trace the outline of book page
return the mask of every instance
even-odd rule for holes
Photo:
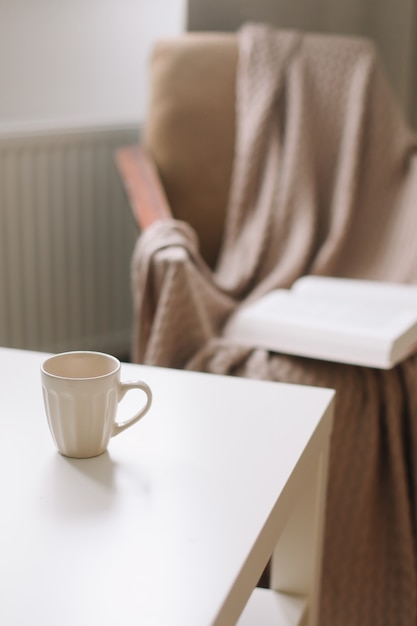
[[[296,294],[309,294],[319,296],[319,295],[334,299],[359,299],[363,301],[369,301],[388,306],[394,308],[406,305],[412,307],[417,311],[417,286],[411,285],[374,281],[315,276],[304,276],[297,280],[293,285],[290,291]]]
[[[390,341],[416,321],[417,315],[417,309],[393,306],[391,302],[386,306],[381,307],[381,302],[367,301],[363,304],[357,300],[345,298],[339,299],[327,298],[314,294],[297,293],[296,298],[291,290],[275,290],[254,304],[246,312],[243,308],[240,314],[252,318],[255,323],[275,319],[278,325],[282,324],[335,332],[342,334],[351,334],[360,335],[367,338],[382,338]]]

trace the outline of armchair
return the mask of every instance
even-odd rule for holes
[[[416,486],[417,402],[417,360],[414,356],[390,372],[296,358],[228,345],[221,335],[222,324],[236,307],[274,287],[289,286],[296,277],[309,273],[417,283],[417,144],[415,135],[407,127],[385,79],[375,49],[367,40],[279,31],[260,25],[248,25],[236,34],[194,33],[156,43],[150,66],[151,97],[142,145],[122,148],[115,157],[141,231],[132,261],[132,286],[135,303],[133,359],[149,363],[336,388],[337,400],[330,464],[320,622],[321,626],[393,626],[414,624],[417,616]]]
[[[161,40],[156,43],[151,59],[149,112],[144,129],[141,145],[127,146],[118,150],[116,156],[117,164],[126,188],[135,217],[140,227],[145,228],[155,219],[173,216],[190,224],[199,236],[201,254],[210,267],[214,267],[221,245],[233,161],[235,122],[234,104],[235,98],[235,77],[237,58],[237,40],[235,35],[219,33],[190,33],[183,37]]]

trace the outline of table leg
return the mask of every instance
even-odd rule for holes
[[[327,443],[310,468],[304,475],[303,488],[296,503],[272,556],[270,575],[270,586],[273,590],[307,597],[307,613],[301,623],[310,626],[317,626],[319,615],[319,603],[324,533],[325,509],[327,490],[327,480],[329,456],[329,434]]]

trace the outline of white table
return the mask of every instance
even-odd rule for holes
[[[0,623],[9,626],[211,626],[254,623],[267,626],[278,616],[283,624],[300,623],[305,600],[286,594],[300,594],[308,598],[308,622],[314,624],[316,619],[327,459],[334,391],[330,390],[186,372],[126,364],[122,368],[122,379],[142,378],[152,386],[155,401],[148,415],[138,424],[110,441],[109,452],[92,460],[70,460],[56,452],[45,419],[38,367],[46,355],[0,348],[1,492],[0,541]],[[272,583],[281,593],[263,590],[252,592],[280,536],[273,560]],[[133,397],[122,408],[129,413]]]

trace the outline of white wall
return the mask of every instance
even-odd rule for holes
[[[147,101],[146,78],[146,64],[150,48],[156,37],[179,33],[185,29],[185,0],[0,0],[0,128],[40,125],[53,126],[118,123],[139,123],[143,117]]]

